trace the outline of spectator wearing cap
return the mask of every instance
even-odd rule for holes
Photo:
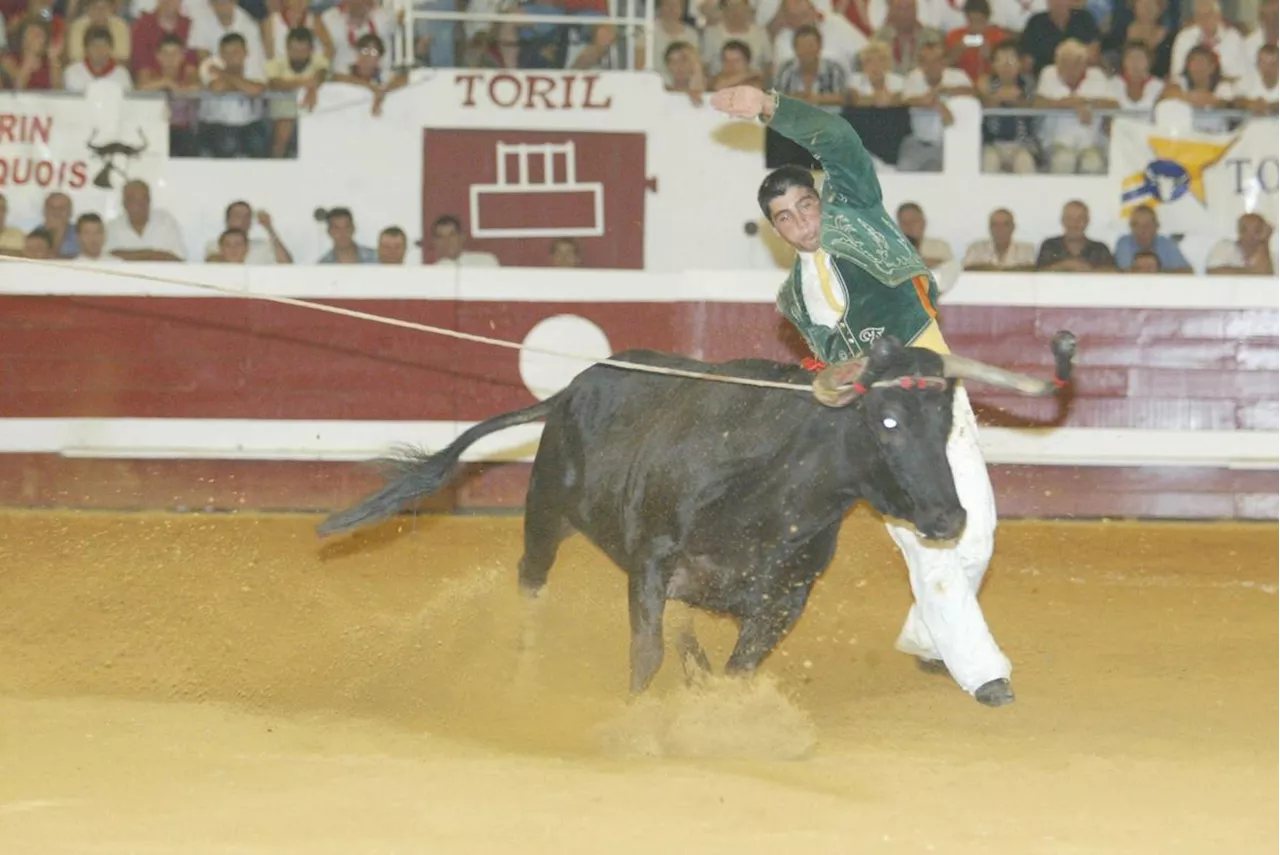
[[[377,245],[377,263],[385,265],[402,265],[406,258],[408,242],[406,233],[397,226],[390,226],[382,230],[379,234]]]
[[[773,88],[780,92],[820,106],[844,106],[849,100],[848,75],[841,64],[822,55],[822,36],[816,27],[804,25],[794,32],[793,57],[781,62]]]
[[[377,254],[375,250],[357,243],[355,239],[356,228],[351,211],[343,206],[329,210],[326,214],[327,233],[332,243],[332,248],[318,259],[317,264],[368,264],[377,263]]]
[[[945,50],[940,36],[934,33],[925,37],[918,51],[919,66],[908,74],[904,82],[903,94],[906,105],[917,108],[911,112],[911,133],[903,140],[899,151],[897,167],[901,171],[942,171],[944,128],[954,123],[954,119],[946,104],[949,97],[975,94],[972,82],[964,72],[946,65]]]
[[[1250,66],[1245,54],[1244,41],[1239,32],[1224,22],[1218,0],[1194,0],[1193,23],[1182,30],[1175,38],[1172,49],[1170,71],[1171,77],[1181,76],[1186,68],[1188,58],[1194,48],[1199,47],[1206,49],[1217,57],[1222,76],[1226,81],[1233,81],[1243,78],[1248,72]]]
[[[437,218],[432,224],[431,239],[436,265],[454,265],[462,267],[500,267],[497,257],[490,253],[465,250],[461,222],[457,217],[447,214]]]
[[[88,0],[84,14],[74,19],[68,27],[66,51],[68,64],[78,63],[85,58],[86,35],[89,30],[96,27],[105,28],[110,34],[112,47],[111,58],[117,63],[127,66],[131,55],[131,33],[128,23],[115,12],[113,0]]]
[[[125,92],[133,90],[133,81],[127,68],[118,64],[114,57],[112,32],[105,27],[94,26],[83,31],[83,60],[69,66],[64,73],[64,87],[67,91],[84,93],[94,81],[111,80]]]
[[[1119,105],[1113,98],[1108,80],[1100,69],[1089,66],[1088,49],[1075,39],[1067,39],[1058,45],[1055,63],[1041,71],[1037,87],[1037,106],[1056,108],[1057,114],[1044,119],[1041,128],[1041,139],[1048,152],[1050,171],[1059,174],[1103,174],[1107,167],[1102,120],[1094,111],[1098,108],[1115,108]]]
[[[1055,62],[1059,46],[1070,39],[1086,47],[1087,64],[1098,60],[1101,48],[1100,33],[1096,20],[1089,12],[1077,7],[1073,0],[1047,0],[1047,10],[1030,17],[1019,41],[1022,53],[1030,58],[1033,73],[1038,76]]]
[[[924,26],[918,19],[916,0],[890,0],[884,24],[875,34],[874,39],[889,44],[893,59],[893,71],[905,77],[919,66],[918,52],[923,43],[942,43],[942,34],[936,29]]]
[[[1175,242],[1167,236],[1159,234],[1159,221],[1155,212],[1150,206],[1142,205],[1133,210],[1129,218],[1130,234],[1118,238],[1114,253],[1117,268],[1123,271],[1131,268],[1137,253],[1153,253],[1159,258],[1161,270],[1177,273],[1192,273],[1191,267]]]

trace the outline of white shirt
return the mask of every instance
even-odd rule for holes
[[[1279,100],[1280,82],[1268,88],[1256,71],[1249,75],[1243,83],[1233,87],[1238,97],[1254,100],[1260,99],[1273,104]]]
[[[760,0],[755,5],[755,15],[754,20],[759,24],[766,27],[781,8],[782,0]],[[822,15],[827,16],[835,14],[831,0],[812,0],[812,5]]]
[[[867,38],[845,17],[831,13],[824,16],[818,28],[822,36],[822,56],[840,64],[847,72],[851,72],[857,61],[858,55],[867,43]],[[776,67],[795,57],[793,42],[794,30],[785,29],[778,32],[774,39],[773,52]]]
[[[860,72],[852,75],[849,88],[860,95],[868,97],[874,95],[875,91],[866,75]],[[889,93],[901,95],[904,88],[904,78],[893,72],[887,72],[884,81],[885,88]]]
[[[1138,99],[1134,100],[1129,97],[1126,83],[1122,77],[1118,76],[1109,79],[1110,97],[1117,101],[1122,109],[1145,110],[1152,110],[1157,102],[1165,87],[1164,81],[1154,77],[1148,78]]]
[[[437,265],[453,265],[461,267],[499,267],[500,263],[496,256],[491,253],[471,251],[463,251],[457,259],[438,259],[432,264]]]
[[[824,252],[823,257],[826,266],[829,283],[837,302],[841,308],[839,312],[833,309],[824,294],[818,272],[816,253],[799,252],[801,275],[801,294],[807,312],[814,323],[834,328],[843,316],[843,309],[847,304],[847,293],[840,277],[831,262],[830,256]]]
[[[66,68],[64,72],[64,90],[74,92],[85,92],[93,82],[100,80],[109,80],[119,85],[126,92],[133,90],[132,80],[127,68],[117,65],[106,74],[100,77],[95,76],[90,70],[86,62],[81,61]]]
[[[1251,33],[1247,36],[1243,38],[1243,46],[1245,53],[1245,61],[1252,72],[1256,73],[1256,61],[1258,52],[1266,42],[1265,38],[1265,34],[1262,27],[1258,27]]]
[[[991,0],[991,24],[1018,33],[1023,31],[1030,17],[1035,14],[1047,11],[1047,0]]]
[[[1090,99],[1107,99],[1113,96],[1106,75],[1097,67],[1090,67],[1081,81],[1073,91],[1062,80],[1055,65],[1049,65],[1042,70],[1037,87],[1037,95],[1050,100],[1063,100],[1074,97]],[[1055,144],[1077,149],[1095,146],[1102,144],[1101,130],[1102,118],[1094,114],[1090,124],[1082,124],[1073,111],[1064,111],[1065,115],[1046,116],[1042,126],[1042,139],[1049,144]]]
[[[262,119],[264,111],[263,98],[252,97],[240,92],[210,93],[210,97],[201,98],[198,115],[201,122],[239,127],[245,126]],[[211,56],[201,64],[199,72],[202,84],[207,88],[212,79],[212,69],[225,67],[217,56]],[[262,63],[246,59],[243,75],[249,82],[266,82]]]
[[[945,33],[955,29],[965,27],[967,22],[963,12],[964,0],[917,0],[917,21],[924,26],[933,28]]]
[[[730,33],[720,24],[707,27],[702,35],[702,56],[709,75],[717,74],[721,69],[721,51],[726,43],[732,41],[742,41],[751,51],[751,68],[760,69],[772,63],[773,56],[772,45],[766,30],[760,24],[751,24],[746,33]]]
[[[965,268],[978,265],[991,266],[997,268],[1010,268],[1020,266],[1035,266],[1037,254],[1036,249],[1032,244],[1023,242],[1011,242],[1003,257],[998,255],[993,240],[989,239],[972,242],[967,249],[962,263]]]
[[[923,142],[941,144],[944,132],[942,117],[938,111],[931,109],[912,109],[911,114],[912,136]],[[913,70],[905,78],[902,94],[904,98],[909,99],[927,95],[931,90],[922,70],[918,68]],[[966,73],[958,69],[949,67],[944,70],[937,88],[967,87],[972,89],[973,83]],[[946,101],[948,96],[943,96],[941,100]]]
[[[107,223],[104,253],[109,253],[116,250],[147,250],[166,251],[172,253],[182,260],[186,260],[186,251],[180,228],[174,218],[168,212],[152,207],[147,222],[141,234],[135,232],[126,215],[122,215]]]
[[[1219,27],[1217,36],[1208,42],[1218,56],[1223,77],[1233,79],[1243,77],[1256,59],[1247,62],[1244,49],[1244,41],[1239,32],[1222,23]],[[1171,51],[1171,76],[1178,77],[1182,75],[1189,52],[1195,47],[1205,41],[1203,30],[1197,25],[1193,24],[1183,30],[1176,36]]]
[[[1221,239],[1211,248],[1206,261],[1206,270],[1221,267],[1230,267],[1247,268],[1248,262],[1235,239]]]
[[[929,263],[941,264],[953,259],[953,254],[949,244],[945,240],[926,236],[922,240],[917,253]]]
[[[243,8],[236,6],[233,13],[233,20],[229,26],[224,27],[211,10],[193,18],[187,46],[194,50],[201,50],[217,57],[219,43],[222,37],[230,33],[237,33],[245,39],[247,59],[246,68],[262,68],[266,58],[259,25]]]

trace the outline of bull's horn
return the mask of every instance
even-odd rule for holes
[[[965,379],[1015,391],[1027,396],[1050,396],[1066,385],[1070,377],[1076,342],[1074,335],[1066,331],[1061,331],[1054,336],[1052,347],[1056,359],[1055,379],[1047,381],[1001,368],[953,354],[941,354],[944,376],[957,379]]]

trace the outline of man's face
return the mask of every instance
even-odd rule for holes
[[[234,18],[234,13],[236,6],[235,0],[211,0],[211,6],[216,17],[223,26],[227,26],[231,24]]]
[[[989,219],[989,231],[995,244],[1002,247],[1007,246],[1011,241],[1015,226],[1014,219],[1010,213],[1002,210],[994,212]]]
[[[72,204],[70,199],[66,194],[54,192],[45,199],[43,212],[46,226],[50,228],[61,228],[69,223],[72,215]]]
[[[794,39],[794,52],[800,63],[806,66],[811,66],[817,63],[820,57],[821,49],[821,40],[810,34],[804,34]]]
[[[329,219],[327,232],[335,247],[342,248],[348,248],[353,244],[354,230],[354,224],[351,218],[344,216],[336,216]]]
[[[156,0],[156,11],[158,15],[171,16],[180,12],[181,0]]]
[[[1080,80],[1084,75],[1087,68],[1087,57],[1070,51],[1065,51],[1057,56],[1055,62],[1060,78],[1065,82],[1069,83]]]
[[[918,50],[918,64],[926,78],[932,81],[940,79],[946,67],[945,55],[943,46],[935,43],[923,46]]]
[[[992,62],[994,71],[999,79],[1008,82],[1016,79],[1020,71],[1020,59],[1016,50],[998,50],[994,55]]]
[[[1271,227],[1262,217],[1256,214],[1245,214],[1238,222],[1238,243],[1247,256],[1251,254],[1268,241],[1271,234]]]
[[[99,257],[102,253],[105,241],[105,231],[103,225],[97,222],[87,221],[79,225],[77,229],[77,236],[82,254],[95,258]]]
[[[683,10],[683,4],[682,0],[660,0],[658,8],[658,17],[664,20],[671,22],[680,20]]]
[[[246,50],[243,44],[236,42],[230,42],[219,47],[219,56],[227,70],[236,73],[243,71],[246,55]]]
[[[580,262],[579,256],[576,244],[568,241],[557,241],[552,249],[552,266],[561,268],[578,267]]]
[[[98,69],[105,67],[111,60],[112,45],[108,40],[99,38],[91,41],[85,47],[85,58],[88,65],[93,68]]]
[[[913,208],[905,208],[898,213],[898,225],[902,232],[918,246],[924,236],[926,225],[925,217],[921,212]]]
[[[1082,205],[1074,204],[1069,204],[1064,207],[1061,220],[1065,235],[1074,238],[1082,237],[1086,232],[1089,221],[1088,211]]]
[[[745,74],[749,69],[749,64],[742,52],[733,48],[728,48],[722,51],[722,69],[725,73],[732,74]]]
[[[1152,246],[1158,231],[1158,225],[1155,215],[1147,209],[1137,209],[1130,217],[1131,234],[1136,244],[1141,247],[1148,248]]]
[[[1201,0],[1195,4],[1194,15],[1194,20],[1204,33],[1211,35],[1215,34],[1221,21],[1221,14],[1215,3]]]
[[[42,237],[26,236],[24,243],[24,256],[28,258],[37,259],[50,259],[54,257],[51,246],[47,240]]]
[[[458,258],[462,251],[462,237],[457,227],[450,223],[446,223],[437,226],[433,229],[432,236],[433,247],[437,258],[454,260]]]
[[[357,75],[371,80],[378,70],[381,62],[382,52],[376,45],[367,44],[359,48],[355,64]]]
[[[181,69],[184,58],[184,52],[179,46],[172,44],[165,44],[157,50],[157,62],[161,70],[168,75],[176,77]]]
[[[248,248],[245,236],[238,233],[224,234],[219,241],[220,253],[223,261],[227,263],[240,264],[245,263]]]
[[[678,84],[686,83],[692,78],[693,70],[693,60],[688,50],[680,49],[671,53],[667,59],[667,68],[673,80]]]
[[[861,56],[861,61],[863,73],[872,80],[880,80],[885,76],[890,67],[890,57],[887,53],[877,50],[865,51]]]
[[[106,0],[93,0],[88,7],[86,16],[92,24],[100,26],[106,26],[112,12],[112,5]]]
[[[237,204],[230,207],[226,215],[225,227],[229,229],[238,229],[247,233],[251,227],[252,221],[252,211],[251,207],[245,204]]]
[[[1134,80],[1143,80],[1149,75],[1150,65],[1147,53],[1143,50],[1137,49],[1132,49],[1125,52],[1122,62],[1122,68],[1125,76]]]
[[[144,185],[133,183],[125,185],[122,195],[122,204],[129,217],[134,220],[146,220],[149,216],[149,191]]]
[[[770,220],[775,230],[789,244],[802,252],[815,252],[820,247],[821,219],[821,202],[816,192],[811,188],[800,186],[792,186],[782,195],[774,198],[769,204]]]
[[[383,264],[399,265],[403,264],[407,249],[407,243],[405,238],[397,234],[384,234],[379,236],[377,247],[378,263]]]
[[[301,66],[306,64],[310,59],[312,55],[312,45],[305,41],[299,40],[288,40],[286,46],[287,57],[291,63]]]

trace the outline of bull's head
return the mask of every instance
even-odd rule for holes
[[[861,446],[872,456],[864,495],[880,512],[909,521],[928,539],[952,539],[962,532],[967,516],[957,497],[945,447],[951,432],[955,380],[961,379],[1008,389],[1025,395],[1048,396],[1069,385],[1076,340],[1070,332],[1058,332],[1052,345],[1056,360],[1055,379],[1046,381],[950,354],[940,354],[917,348],[904,348],[895,338],[880,338],[868,356],[828,367],[819,373],[813,385],[815,398],[828,407],[856,406],[861,423],[858,435],[874,444]]]

